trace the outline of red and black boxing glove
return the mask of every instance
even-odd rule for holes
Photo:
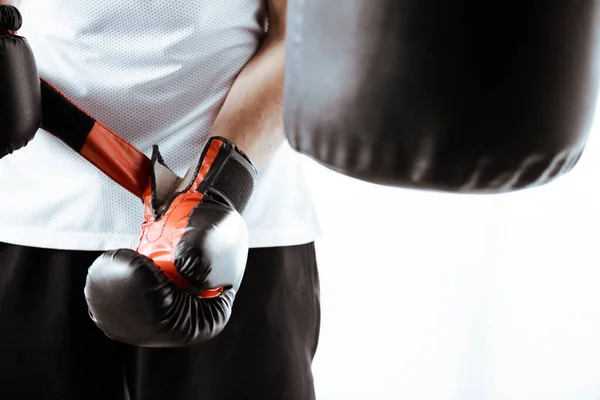
[[[97,259],[89,269],[85,290],[85,295],[92,318],[100,329],[112,339],[139,346],[152,347],[175,347],[191,345],[212,338],[223,330],[230,317],[235,296],[244,274],[248,250],[248,231],[241,214],[251,196],[257,172],[252,163],[235,145],[223,138],[211,138],[200,159],[183,190],[169,194],[177,183],[170,179],[166,183],[161,181],[161,171],[167,170],[156,146],[154,149],[150,181],[143,196],[145,215],[138,250],[123,249],[107,252]]]
[[[42,122],[41,91],[38,71],[33,53],[26,39],[16,34],[22,24],[22,17],[17,8],[7,5],[0,5],[0,158],[24,146],[34,137]]]

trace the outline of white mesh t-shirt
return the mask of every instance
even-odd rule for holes
[[[255,52],[263,33],[264,4],[262,0],[23,0],[21,8],[25,23],[19,33],[27,38],[35,54],[40,74],[92,116],[131,142],[150,157],[152,144],[158,144],[167,164],[181,177],[196,159],[207,140],[213,121],[236,76]],[[0,241],[27,246],[80,250],[103,250],[136,245],[143,216],[141,201],[111,180],[61,142],[44,131],[39,131],[34,140],[25,147],[0,160]],[[301,156],[284,143],[271,159],[260,167],[256,190],[244,214],[249,227],[251,247],[268,247],[308,243],[318,236],[319,228],[301,169]]]

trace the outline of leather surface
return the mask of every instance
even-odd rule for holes
[[[228,196],[215,196],[212,189],[221,173],[228,170],[229,153],[235,152],[234,146],[214,137],[209,142],[198,163],[194,178],[183,191],[174,193],[163,203],[157,195],[164,190],[156,186],[167,181],[172,191],[178,180],[161,181],[154,167],[143,197],[145,213],[139,245],[136,250],[119,250],[106,253],[97,259],[89,269],[85,292],[91,316],[97,325],[111,338],[134,345],[152,347],[174,347],[191,345],[214,337],[224,328],[230,317],[234,299],[243,277],[248,251],[248,230],[238,210],[227,201]],[[152,164],[163,164],[156,146]],[[238,177],[240,186],[245,188],[249,183]],[[248,162],[248,170],[255,173],[254,167]]]
[[[41,98],[38,71],[32,51],[26,39],[10,32],[18,30],[21,24],[21,17],[16,8],[0,4],[0,59],[0,158],[24,146],[33,138],[41,123]]]
[[[408,188],[476,193],[506,192],[547,183],[572,169],[583,151],[593,119],[597,94],[600,27],[599,2],[595,0],[509,1],[501,4],[468,0],[353,0],[349,1],[289,0],[286,77],[284,106],[286,134],[296,150],[341,173],[372,182]]]
[[[115,340],[144,347],[177,347],[191,344],[209,339],[218,334],[230,317],[235,291],[228,291],[215,298],[207,299],[200,299],[179,288],[157,268],[153,260],[130,249],[121,249],[105,253],[96,260],[89,271],[85,288],[86,300],[93,320],[106,335]]]

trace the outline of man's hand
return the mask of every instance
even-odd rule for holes
[[[255,165],[259,165],[271,156],[276,149],[282,144],[285,138],[283,127],[283,118],[282,114],[285,58],[285,39],[287,0],[266,0],[268,4],[268,30],[262,44],[255,55],[244,67],[236,79],[219,113],[212,129],[211,136],[219,136],[227,138],[245,152]]]

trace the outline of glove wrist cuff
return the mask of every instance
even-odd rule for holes
[[[205,147],[194,169],[189,171],[182,180],[165,165],[157,145],[153,147],[153,154],[151,162],[151,194],[148,199],[151,210],[155,217],[159,218],[179,194],[186,192],[197,192],[216,200],[227,204],[241,214],[249,201],[253,191],[257,177],[257,171],[255,167],[246,155],[230,141],[221,137],[211,137]]]
[[[218,197],[225,201],[240,213],[244,211],[252,195],[257,177],[257,170],[251,161],[240,149],[227,139],[220,137],[211,137],[208,142],[198,164],[196,175],[202,179],[196,191],[212,197]],[[208,170],[204,173],[203,169],[208,166]]]

